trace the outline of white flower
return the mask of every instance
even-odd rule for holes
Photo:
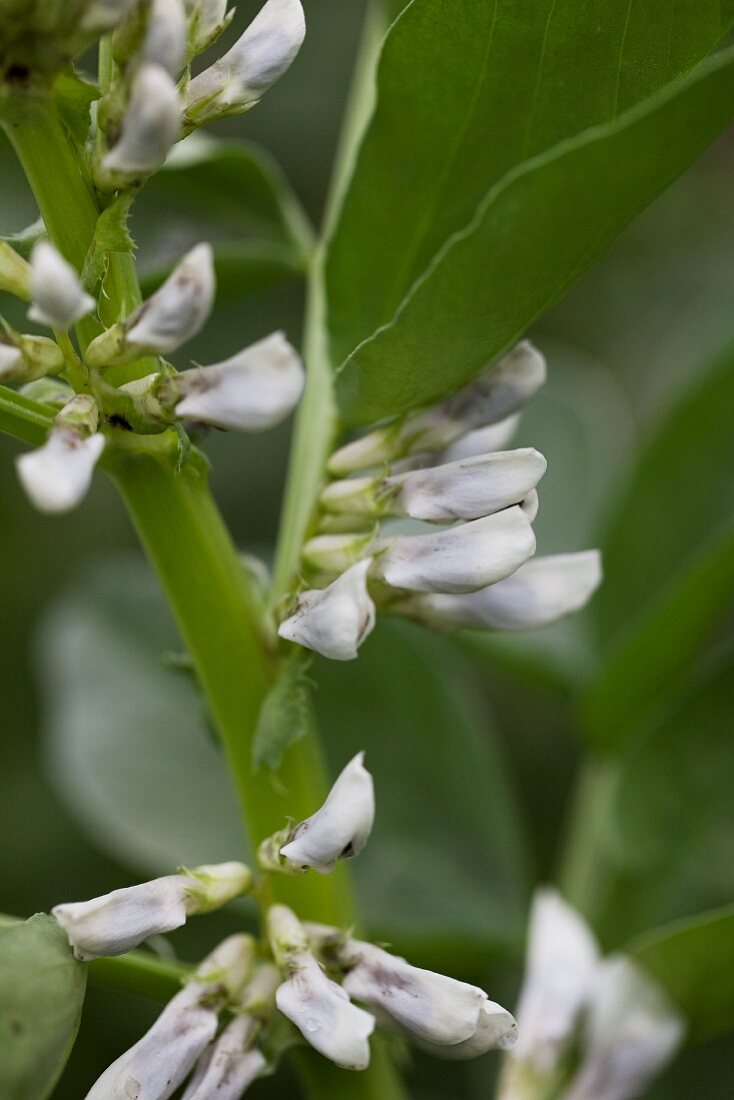
[[[277,81],[290,66],[298,52],[305,36],[305,17],[299,0],[268,0],[236,44],[221,58],[191,81],[186,94],[187,112],[192,121],[200,122],[212,118],[247,110],[255,104],[269,87]]]
[[[21,455],[15,460],[18,476],[27,495],[38,510],[48,513],[63,513],[75,507],[83,500],[90,486],[94,468],[105,446],[105,438],[100,432],[84,437],[72,427],[60,425],[51,430],[45,443],[38,449]]]
[[[190,20],[189,27],[190,53],[194,56],[202,52],[217,38],[227,25],[231,17],[227,17],[227,6],[228,0],[185,0],[186,10]]]
[[[469,432],[459,438],[447,448],[438,458],[440,463],[455,461],[490,452],[505,450],[515,434],[520,418],[520,414],[516,413],[496,423],[485,426]]]
[[[23,361],[23,355],[19,348],[0,339],[0,380],[11,380],[17,375],[18,369],[21,365]]]
[[[599,966],[593,983],[581,1066],[563,1100],[626,1100],[640,1095],[670,1060],[682,1041],[685,1030],[684,1022],[657,984],[629,959],[622,956],[611,956]]]
[[[278,632],[280,637],[313,650],[333,660],[348,660],[356,658],[359,647],[372,630],[375,623],[375,607],[367,588],[367,575],[372,559],[367,559],[352,566],[325,589],[307,591],[300,595],[294,613],[279,626]]]
[[[369,1038],[375,1027],[375,1017],[351,1003],[347,994],[339,985],[327,977],[311,953],[305,950],[292,964],[289,977],[279,987],[276,993],[277,1007],[299,1030],[311,1046],[343,1069],[364,1070],[369,1063]]]
[[[218,1006],[206,1002],[210,989],[193,981],[171,1000],[151,1028],[133,1047],[118,1058],[101,1076],[87,1095],[88,1100],[168,1100],[187,1077],[200,1056],[215,1036],[218,1024]]]
[[[259,1025],[257,1021],[248,1014],[235,1017],[213,1044],[202,1056],[181,1100],[238,1100],[255,1080],[267,1069],[267,1061],[260,1050],[251,1048]]]
[[[277,332],[222,362],[188,371],[176,378],[176,384],[182,396],[175,409],[178,416],[221,427],[250,431],[260,431],[274,426],[291,413],[301,397],[305,379],[301,359],[282,334]]]
[[[452,628],[465,627],[476,629],[513,630],[537,629],[546,626],[583,607],[600,583],[602,575],[600,553],[596,550],[534,558],[510,576],[488,587],[469,594],[435,594],[418,597],[405,609],[430,625]]]
[[[77,274],[51,243],[42,239],[34,245],[31,255],[30,290],[33,303],[28,312],[29,319],[63,332],[95,307],[95,300],[83,290]]]
[[[166,68],[152,61],[142,64],[134,78],[130,99],[124,116],[120,138],[102,162],[106,172],[132,178],[153,173],[162,165],[170,149],[179,137],[181,126],[181,112],[176,84]]]
[[[385,542],[386,549],[375,557],[374,572],[393,588],[424,592],[472,592],[494,583],[513,573],[535,552],[535,540],[530,521],[520,506],[514,506],[489,516],[431,534],[412,536],[398,536]]]
[[[252,881],[252,874],[242,863],[227,863],[220,865],[207,865],[126,888],[83,902],[58,905],[51,912],[66,932],[77,958],[82,960],[123,954],[153,935],[169,932],[182,926],[189,915],[206,912],[219,907],[248,889]]]
[[[511,1059],[526,1062],[542,1073],[550,1073],[565,1053],[573,1036],[580,1013],[589,996],[598,959],[598,952],[594,936],[582,917],[553,890],[545,889],[536,892],[531,912],[528,938],[526,972],[516,1015],[519,1027],[519,1039]]]
[[[348,941],[341,955],[349,969],[343,984],[347,994],[376,1011],[379,1021],[386,1017],[411,1039],[426,1044],[431,1051],[445,1057],[470,1058],[496,1046],[506,1050],[515,1042],[517,1028],[512,1016],[500,1006],[489,1000],[485,992],[478,987],[414,966],[374,945],[357,941]]]
[[[332,483],[322,493],[321,502],[327,510],[386,515],[402,515],[429,522],[449,523],[459,519],[470,520],[480,518],[522,501],[543,476],[547,466],[546,460],[533,448],[486,454],[383,478],[358,478]]]
[[[85,12],[81,22],[82,29],[94,33],[102,33],[115,28],[132,5],[133,0],[92,0]]]
[[[172,76],[176,76],[182,67],[185,54],[188,30],[186,13],[183,0],[151,0],[145,38],[142,53],[144,60],[161,66]]]
[[[364,753],[360,752],[346,765],[333,785],[325,802],[319,810],[296,827],[289,840],[280,850],[280,854],[299,868],[311,868],[322,874],[330,873],[338,859],[355,857],[362,851],[371,833],[375,814],[374,788],[372,776],[364,766]]]
[[[343,447],[333,455],[329,462],[329,471],[335,476],[341,476],[411,454],[441,451],[474,430],[497,424],[521,408],[546,380],[545,358],[529,342],[523,341],[502,358],[490,365],[473,381],[448,398],[421,411],[409,414],[397,422],[378,429]]]

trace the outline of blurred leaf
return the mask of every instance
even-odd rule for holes
[[[134,204],[133,233],[140,245],[140,262],[145,293],[157,286],[184,252],[203,239],[212,242],[220,294],[239,297],[304,275],[311,247],[311,231],[295,195],[279,167],[266,152],[250,142],[223,142],[197,133],[175,150],[162,170],[149,181]]]
[[[74,960],[66,935],[51,917],[39,913],[25,922],[0,930],[0,1093],[4,1100],[44,1100],[49,1096],[67,1060],[79,1026],[86,984],[86,968]]]
[[[85,827],[94,843],[134,868],[153,873],[169,872],[177,866],[239,858],[243,843],[235,799],[221,754],[207,726],[198,692],[190,678],[166,666],[163,656],[181,645],[153,578],[136,559],[121,558],[90,571],[49,611],[42,631],[42,684],[46,700],[47,754],[53,783],[71,815]]]
[[[684,1013],[689,1023],[688,1040],[700,1041],[734,1029],[734,905],[658,928],[640,937],[627,946],[628,953],[657,979]]]
[[[731,705],[734,676],[734,651],[728,650],[684,700],[636,738],[618,761],[609,762],[605,794],[595,801],[594,812],[598,817],[595,865],[604,886],[592,889],[591,905],[598,910],[598,923],[608,943],[616,944],[639,931],[730,902],[734,894],[734,801],[731,795],[731,778],[734,773],[734,740],[731,736]]]
[[[405,297],[393,317],[355,349],[337,376],[337,393],[347,421],[362,424],[430,401],[464,382],[506,348],[604,253],[622,228],[697,157],[732,118],[734,95],[734,51],[727,51],[608,124],[594,128],[514,168],[486,192],[471,221],[449,239]]]
[[[45,226],[42,219],[38,218],[36,221],[24,229],[12,234],[2,236],[2,240],[9,244],[24,258],[28,259],[31,251],[34,245],[45,233]]]
[[[670,10],[668,0],[659,0],[631,11],[626,0],[602,0],[591,7],[580,0],[497,0],[492,4],[477,0],[448,4],[443,0],[415,0],[409,5],[393,2],[386,5],[389,17],[406,8],[387,36],[379,64],[377,105],[358,158],[333,239],[327,269],[335,363],[339,363],[380,326],[389,324],[406,295],[455,234],[468,228],[489,190],[519,165],[584,130],[608,122],[700,61],[724,33],[734,9],[711,0]]]
[[[469,665],[448,638],[436,638],[406,624],[382,624],[351,664],[317,661],[314,667],[316,714],[335,770],[361,749],[367,749],[366,764],[376,777],[377,815],[372,839],[354,866],[365,919],[372,932],[426,951],[505,951],[517,947],[522,937],[528,884],[528,871],[521,822],[493,729]]]
[[[296,652],[284,666],[278,679],[263,703],[252,747],[253,757],[253,767],[256,772],[265,764],[272,770],[277,770],[282,760],[283,754],[288,747],[306,734],[308,727],[308,701],[309,695],[308,662],[303,660],[300,653]]]

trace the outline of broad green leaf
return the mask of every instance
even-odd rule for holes
[[[688,1022],[688,1039],[694,1041],[706,1039],[734,1029],[734,905],[701,914],[689,920],[678,921],[640,936],[626,947],[627,952],[660,982],[685,1015]]]
[[[372,931],[415,949],[463,952],[516,949],[522,937],[528,879],[520,819],[484,700],[467,662],[447,638],[439,638],[404,624],[381,624],[352,664],[317,661],[312,674],[318,685],[314,699],[318,724],[325,737],[334,772],[361,749],[366,749],[366,764],[375,776],[377,814],[372,838],[354,865],[365,920]]]
[[[699,62],[723,35],[734,14],[734,5],[713,0],[675,5],[666,0],[631,6],[627,0],[601,0],[593,5],[577,0],[414,0],[409,4],[392,1],[386,6],[389,17],[404,11],[387,36],[377,71],[377,106],[363,142],[331,246],[327,272],[334,359],[336,365],[380,326],[390,323],[405,295],[455,234],[468,228],[489,190],[520,165],[585,130],[610,121]],[[495,296],[504,293],[503,281],[496,282]]]
[[[283,754],[288,747],[308,732],[309,696],[308,662],[303,660],[300,653],[296,653],[286,663],[275,685],[266,698],[262,706],[252,748],[254,770],[258,770],[264,765],[276,771],[282,760]]]
[[[48,613],[42,632],[42,682],[46,703],[47,756],[54,785],[71,814],[103,850],[146,873],[165,873],[178,866],[241,858],[242,840],[235,798],[213,734],[208,730],[202,703],[190,677],[166,664],[165,655],[180,650],[180,643],[152,576],[136,561],[122,557],[97,570],[86,570],[83,578]]]
[[[49,1097],[70,1053],[78,1030],[86,986],[86,968],[74,960],[66,935],[52,917],[39,914],[26,921],[0,930],[0,1094],[4,1100],[44,1100]]]
[[[608,943],[616,944],[635,933],[730,902],[734,892],[734,801],[731,796],[731,777],[734,772],[734,741],[731,736],[731,705],[734,670],[734,654],[729,650],[677,707],[673,706],[643,733],[638,734],[619,759],[609,762],[605,791],[594,805],[598,845],[595,862],[605,885],[590,902],[597,910],[598,922]]]
[[[592,129],[517,167],[487,192],[470,222],[447,241],[401,304],[393,319],[358,346],[344,365],[336,383],[345,420],[362,424],[430,401],[467,380],[511,344],[601,256],[622,229],[725,128],[734,113],[734,51],[725,51],[700,67],[693,76],[681,79],[612,122]]]
[[[170,156],[164,169],[150,180],[137,199],[133,211],[132,232],[140,247],[140,263],[145,291],[157,285],[185,251],[203,238],[213,243],[219,290],[226,296],[239,296],[304,275],[311,246],[311,232],[303,212],[280,168],[264,150],[249,142],[223,142],[197,134],[188,139]]]

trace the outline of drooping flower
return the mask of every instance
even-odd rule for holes
[[[359,752],[344,768],[333,785],[325,802],[312,816],[298,824],[292,832],[287,843],[281,847],[280,854],[299,868],[311,868],[322,874],[330,873],[338,859],[356,857],[364,848],[372,829],[375,813],[374,786],[371,774],[364,766],[364,752]]]
[[[144,60],[163,67],[172,77],[176,76],[182,67],[185,55],[188,29],[186,12],[183,0],[150,0],[148,19],[142,53]]]
[[[305,17],[299,0],[268,0],[241,37],[227,53],[191,81],[186,92],[187,117],[197,124],[226,115],[243,112],[255,105],[262,96],[283,74],[290,66],[298,52],[305,36]]]
[[[181,128],[181,111],[176,84],[167,69],[157,62],[149,61],[141,65],[134,78],[129,104],[123,119],[120,137],[109,153],[104,157],[102,183],[109,177],[112,185],[151,174],[161,167],[169,151],[179,137]]]
[[[301,397],[305,378],[301,359],[282,333],[277,332],[222,362],[187,371],[175,377],[173,384],[180,397],[175,408],[177,416],[221,427],[250,431],[260,431],[274,426],[291,413]]]
[[[182,1100],[238,1100],[254,1082],[267,1068],[267,1060],[260,1050],[251,1046],[258,1029],[258,1022],[250,1015],[238,1015],[231,1021],[212,1045],[200,1058],[196,1069],[183,1095]]]
[[[61,331],[65,331],[95,307],[95,300],[84,291],[76,272],[50,242],[41,240],[34,245],[30,260],[30,292],[33,303],[28,313],[29,319]]]
[[[372,559],[365,559],[350,567],[325,589],[305,591],[299,595],[294,613],[280,624],[278,631],[280,637],[306,647],[334,660],[348,660],[356,658],[359,647],[372,630],[375,622],[375,608],[367,587],[367,577]]]
[[[16,459],[16,468],[23,488],[33,504],[39,511],[51,514],[58,514],[71,510],[81,502],[88,492],[95,466],[105,448],[105,436],[97,432],[85,436],[71,426],[59,425],[51,430],[44,444],[36,450],[24,453]]]
[[[122,954],[154,935],[172,931],[184,924],[188,916],[211,911],[248,890],[252,882],[252,872],[243,864],[234,862],[217,865],[206,865],[130,887],[117,890],[89,901],[57,905],[51,912],[66,932],[77,958],[83,960]]]

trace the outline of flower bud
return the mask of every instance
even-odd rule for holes
[[[227,863],[219,865],[207,865],[113,892],[85,902],[58,905],[51,912],[66,932],[77,958],[81,960],[122,954],[154,935],[169,932],[184,925],[188,915],[209,912],[249,889],[253,878],[249,869],[238,863]]]
[[[322,807],[310,817],[296,826],[287,842],[280,850],[280,854],[300,869],[311,868],[322,874],[330,873],[339,859],[356,857],[364,848],[372,829],[375,813],[374,788],[372,776],[364,766],[364,752],[359,752],[342,770]]]
[[[324,574],[340,574],[363,561],[375,541],[377,530],[376,525],[370,525],[366,531],[353,530],[340,534],[327,534],[319,535],[309,540],[302,549],[302,560],[311,570]]]
[[[5,242],[0,241],[0,291],[5,291],[25,300],[29,299],[30,295],[31,269],[27,261],[20,256],[10,245]]]
[[[199,244],[188,253],[158,290],[135,310],[125,321],[113,326],[94,340],[87,349],[86,360],[89,366],[101,370],[109,366],[126,364],[149,354],[169,354],[198,333],[208,318],[214,300],[215,282],[211,245]]]
[[[536,558],[526,563],[510,576],[488,587],[469,594],[435,594],[417,597],[400,610],[431,625],[449,629],[462,627],[493,630],[521,630],[542,628],[583,607],[602,580],[600,552],[592,551]]]
[[[213,1044],[201,1057],[194,1074],[185,1091],[182,1100],[238,1100],[255,1080],[267,1070],[267,1062],[262,1052],[251,1045],[258,1029],[257,1021],[246,1015],[235,1017]]]
[[[600,964],[594,977],[580,1069],[565,1095],[565,1100],[626,1100],[641,1095],[670,1060],[682,1041],[685,1031],[684,1021],[668,1000],[662,989],[627,957],[613,955]]]
[[[369,1063],[369,1038],[375,1026],[374,1016],[351,1004],[347,993],[337,983],[328,978],[307,946],[306,934],[294,914],[283,905],[275,905],[268,911],[268,929],[272,949],[278,964],[287,972],[287,979],[277,988],[276,1006],[299,1030],[308,1043],[323,1055],[343,1068],[357,1070],[365,1069]]]
[[[33,504],[39,511],[54,514],[66,512],[80,504],[89,490],[95,465],[100,457],[105,445],[105,437],[100,433],[84,435],[74,428],[60,424],[50,430],[47,440],[40,448],[22,455],[16,459],[16,467],[21,484]]]
[[[175,411],[179,417],[226,428],[248,431],[260,431],[274,426],[291,413],[301,397],[305,379],[301,359],[282,333],[275,333],[229,359],[214,365],[196,368],[176,377],[174,383],[181,396]]]
[[[330,484],[321,494],[321,505],[328,510],[357,513],[365,511],[373,515],[407,516],[428,522],[450,523],[458,519],[470,520],[480,518],[518,503],[534,488],[546,470],[546,460],[533,448],[492,453],[377,479],[354,478]]]
[[[350,996],[376,1010],[378,1021],[386,1020],[409,1038],[428,1045],[431,1051],[445,1057],[472,1058],[494,1047],[507,1049],[515,1043],[517,1027],[512,1016],[500,1006],[490,1001],[482,989],[446,976],[416,967],[374,945],[357,941],[348,941],[340,956],[347,969],[343,987]]]
[[[544,357],[527,341],[523,341],[502,358],[492,364],[472,382],[445,400],[418,412],[409,414],[395,422],[368,434],[338,450],[329,461],[329,472],[336,477],[395,460],[412,453],[441,451],[473,430],[496,424],[520,408],[544,384],[546,371]]]
[[[189,1074],[203,1052],[214,1038],[218,1025],[218,1005],[209,1001],[210,990],[192,982],[172,999],[147,1033],[131,1048],[117,1059],[100,1077],[87,1095],[87,1100],[167,1100],[173,1095]]]
[[[62,371],[65,365],[64,354],[54,340],[44,337],[7,332],[0,336],[0,382],[30,382]]]
[[[348,569],[325,589],[304,592],[299,596],[294,613],[279,626],[278,633],[281,638],[301,645],[333,660],[350,660],[356,658],[359,647],[375,626],[375,607],[367,589],[367,575],[372,559],[366,559]]]
[[[256,956],[256,943],[252,936],[244,933],[238,933],[226,937],[198,966],[188,983],[211,994],[219,994],[232,1003],[241,996],[243,988],[251,977]]]
[[[83,290],[77,274],[52,244],[42,239],[34,245],[31,255],[30,290],[33,303],[27,314],[30,319],[60,331],[65,331],[95,307],[95,300]]]
[[[190,56],[195,56],[207,49],[223,32],[229,24],[234,14],[234,8],[230,13],[226,12],[228,0],[185,0],[186,11],[189,17],[189,26],[188,35]]]
[[[460,437],[440,454],[438,461],[444,463],[468,458],[486,453],[505,450],[517,431],[520,416],[518,412],[501,421],[471,431]]]
[[[103,160],[101,173],[97,173],[97,182],[106,189],[124,186],[140,178],[151,174],[161,167],[169,151],[179,137],[181,128],[181,112],[176,84],[164,67],[149,60],[141,66],[134,77],[130,99],[123,119],[120,138]]]
[[[518,505],[486,517],[431,534],[412,536],[398,536],[385,542],[383,552],[377,549],[373,569],[374,574],[393,588],[411,591],[453,593],[474,592],[509,576],[535,552],[535,540],[530,521]]]
[[[186,13],[183,0],[151,0],[142,54],[144,60],[162,67],[173,77],[179,73],[183,65],[185,56],[188,30]]]
[[[305,33],[305,19],[299,0],[268,0],[236,44],[221,58],[190,82],[186,95],[186,118],[194,125],[247,110],[255,105],[267,89],[277,81],[290,66],[301,46]]]

